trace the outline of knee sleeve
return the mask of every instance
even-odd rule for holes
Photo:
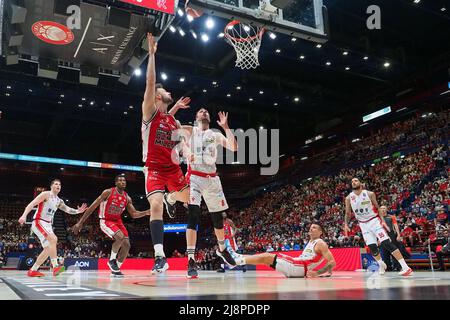
[[[211,216],[214,228],[217,229],[223,229],[224,226],[222,212],[213,212],[215,213],[211,213]]]
[[[201,211],[200,207],[196,205],[189,205],[188,208],[188,214],[187,225],[187,229],[196,230],[197,230],[197,227],[200,221]]]
[[[375,257],[379,255],[379,249],[377,245],[375,244],[370,244],[369,246],[371,254]]]
[[[397,251],[397,248],[391,241],[387,240],[386,240],[382,242],[381,245],[383,248],[391,253],[393,253],[396,249]]]

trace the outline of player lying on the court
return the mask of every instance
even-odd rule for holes
[[[316,277],[331,276],[333,268],[335,267],[336,263],[334,258],[326,243],[321,238],[323,231],[322,227],[318,224],[313,224],[310,226],[309,233],[310,239],[302,253],[299,257],[295,258],[285,255],[278,256],[275,254],[269,253],[265,253],[254,255],[240,255],[234,252],[233,254],[238,265],[243,265],[247,264],[252,265],[265,265],[270,267],[290,278],[303,277]],[[326,262],[325,266],[315,271],[314,269],[321,264],[325,260]]]
[[[197,238],[197,228],[200,222],[201,210],[200,206],[203,197],[211,216],[216,237],[217,237],[219,248],[216,253],[227,261],[228,264],[235,266],[236,264],[230,253],[226,250],[224,228],[223,212],[229,208],[224,194],[220,178],[216,173],[217,147],[219,145],[231,151],[237,151],[238,145],[235,137],[228,125],[228,113],[219,112],[219,119],[217,123],[225,132],[226,137],[221,133],[210,129],[210,114],[205,108],[201,108],[196,115],[195,126],[183,126],[181,134],[187,143],[185,148],[183,148],[183,156],[188,160],[188,169],[186,177],[190,186],[189,194],[187,227],[186,236],[188,259],[188,265],[187,278],[198,278],[197,265],[195,259],[195,250]],[[179,107],[175,106],[170,111],[171,114],[175,114]]]
[[[159,84],[156,84],[155,63],[155,54],[157,50],[157,43],[151,33],[148,34],[149,57],[147,73],[146,88],[142,105],[142,125],[141,129],[143,148],[143,155],[146,196],[149,202],[151,211],[150,224],[151,235],[155,253],[155,263],[151,273],[162,273],[169,268],[163,248],[164,229],[163,220],[163,205],[165,205],[169,215],[174,215],[176,200],[187,204],[189,197],[189,187],[179,165],[172,160],[172,152],[180,141],[173,141],[174,132],[181,126],[173,116],[167,113],[168,106],[173,103],[172,95]],[[189,98],[179,100],[176,104],[189,104]],[[166,186],[170,194],[165,194]]]
[[[391,241],[386,231],[390,231],[384,220],[384,218],[378,214],[379,207],[374,193],[364,189],[363,185],[358,178],[353,178],[351,184],[353,191],[346,197],[345,202],[344,232],[346,236],[350,230],[348,224],[353,211],[361,229],[365,243],[370,249],[371,253],[379,265],[379,274],[383,275],[387,267],[383,261],[379,252],[378,241],[383,248],[392,254],[401,266],[402,270],[398,275],[407,276],[413,274],[412,269],[408,266],[399,250]]]
[[[130,247],[128,232],[123,223],[121,216],[126,208],[131,217],[135,219],[150,215],[150,210],[144,211],[137,211],[133,205],[132,200],[126,192],[126,179],[124,173],[115,177],[115,187],[104,190],[100,196],[90,205],[77,224],[74,225],[72,229],[75,234],[78,234],[91,214],[100,206],[99,210],[100,226],[101,230],[110,238],[114,240],[112,247],[110,258],[107,264],[111,270],[111,277],[124,277],[120,270],[121,266],[127,257]]]
[[[82,213],[86,210],[87,206],[85,203],[76,209],[71,208],[66,205],[63,200],[57,197],[61,190],[61,182],[58,178],[51,182],[50,191],[45,191],[41,193],[31,202],[27,206],[18,221],[22,226],[25,222],[28,215],[34,207],[38,206],[33,218],[31,230],[39,239],[43,249],[37,258],[35,263],[28,272],[27,275],[31,277],[41,277],[45,275],[37,270],[47,259],[50,256],[51,263],[53,271],[53,275],[56,276],[65,271],[65,267],[58,264],[57,253],[57,238],[53,231],[53,220],[55,212],[59,209],[69,214],[74,215]]]

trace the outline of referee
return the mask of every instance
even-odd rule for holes
[[[387,233],[390,238],[392,243],[397,247],[398,247],[402,254],[405,258],[411,256],[406,251],[403,245],[396,217],[387,213],[387,207],[382,205],[379,209],[380,214],[384,219],[389,229]],[[382,246],[381,251],[382,257],[387,266],[387,271],[401,270],[401,266],[396,259],[392,259],[390,252],[386,250]]]

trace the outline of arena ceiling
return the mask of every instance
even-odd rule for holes
[[[261,66],[255,70],[243,71],[234,67],[234,51],[219,35],[228,21],[214,17],[215,25],[209,30],[205,24],[207,17],[201,17],[191,22],[185,16],[177,15],[173,24],[175,32],[168,30],[159,44],[157,56],[157,77],[175,97],[191,96],[193,100],[190,111],[180,111],[178,116],[183,123],[192,122],[196,109],[207,106],[213,114],[222,109],[230,112],[230,126],[237,128],[281,128],[282,153],[288,153],[307,139],[325,131],[332,133],[337,124],[347,125],[349,130],[358,126],[363,115],[448,82],[450,61],[450,43],[447,38],[450,27],[450,2],[442,0],[357,1],[335,0],[323,0],[328,9],[331,34],[330,40],[319,48],[313,43],[279,34],[273,39],[266,33],[260,53]],[[141,76],[135,75],[127,87],[114,78],[101,76],[98,87],[77,84],[78,74],[69,70],[60,73],[58,81],[36,77],[36,65],[23,62],[15,66],[6,66],[2,59],[0,80],[1,150],[20,153],[41,154],[79,158],[140,163],[140,106],[145,85],[145,62],[141,69]],[[381,7],[381,30],[368,30],[366,26],[367,7],[374,4]],[[200,34],[208,34],[209,40],[204,42]]]

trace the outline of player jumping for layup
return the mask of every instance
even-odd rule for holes
[[[332,271],[336,264],[335,260],[325,241],[324,242],[321,238],[323,231],[322,227],[318,224],[311,224],[309,231],[309,235],[310,239],[302,253],[299,257],[295,258],[281,254],[279,258],[276,254],[266,253],[254,255],[240,255],[234,252],[233,255],[238,265],[266,265],[282,273],[288,278],[308,277],[331,276]],[[325,259],[326,264],[318,270],[314,271]]]
[[[141,129],[143,145],[143,155],[146,195],[150,205],[151,214],[150,223],[150,230],[155,252],[155,262],[152,273],[162,273],[169,268],[163,248],[164,227],[163,222],[163,203],[170,215],[174,212],[174,203],[178,201],[187,203],[189,198],[188,185],[178,163],[172,162],[172,151],[179,142],[172,140],[174,133],[180,126],[173,116],[167,113],[168,105],[173,102],[171,95],[160,84],[156,84],[155,65],[155,54],[158,46],[152,35],[148,33],[149,56],[146,89],[142,106],[142,125]],[[166,186],[171,195],[164,194]],[[178,103],[187,103],[182,98]]]
[[[128,255],[130,247],[128,232],[122,221],[121,216],[125,208],[133,219],[140,218],[150,214],[150,210],[144,211],[137,211],[133,205],[131,198],[125,191],[126,185],[126,176],[122,174],[115,177],[115,187],[104,190],[100,196],[91,204],[79,221],[72,229],[75,234],[78,234],[89,217],[96,209],[99,205],[100,228],[108,237],[114,240],[111,252],[110,259],[107,263],[112,272],[110,276],[117,277],[124,277],[120,270],[121,266]]]
[[[230,253],[226,250],[224,228],[223,212],[228,209],[228,205],[224,195],[220,179],[216,172],[217,146],[220,145],[232,151],[237,151],[238,148],[236,139],[228,125],[228,113],[219,112],[219,119],[216,123],[224,129],[226,136],[219,132],[214,131],[210,129],[210,117],[209,112],[203,108],[196,113],[196,124],[194,127],[190,126],[182,126],[186,140],[190,148],[182,150],[189,154],[184,154],[188,161],[188,166],[187,179],[190,185],[190,197],[188,205],[188,224],[186,233],[188,260],[188,267],[187,278],[198,278],[197,266],[195,260],[195,250],[197,238],[197,227],[200,221],[201,210],[200,205],[203,196],[210,213],[218,242],[219,248],[216,253],[227,261],[228,264],[235,266],[236,264]],[[173,115],[173,108],[171,112]]]
[[[358,178],[353,178],[351,182],[353,191],[345,198],[345,214],[344,231],[346,235],[350,229],[348,225],[352,211],[359,223],[363,236],[365,242],[370,249],[371,253],[376,260],[379,266],[379,274],[383,275],[387,267],[383,261],[379,252],[377,241],[378,240],[381,246],[393,255],[396,260],[400,263],[402,270],[398,275],[407,276],[412,274],[412,269],[406,263],[402,255],[396,246],[391,241],[386,231],[388,228],[383,218],[378,213],[379,207],[374,193],[364,189],[362,184]]]
[[[38,207],[34,215],[31,229],[33,232],[39,239],[43,248],[43,250],[37,258],[35,263],[28,272],[27,276],[34,277],[41,277],[45,275],[38,271],[39,267],[50,257],[53,270],[53,275],[56,276],[65,270],[64,266],[59,266],[57,256],[57,238],[53,231],[53,220],[55,212],[59,209],[71,215],[76,215],[84,212],[87,208],[87,204],[82,204],[82,206],[75,209],[69,207],[57,196],[61,190],[61,183],[59,179],[56,179],[51,182],[50,191],[45,191],[39,194],[33,201],[28,204],[18,222],[22,225],[26,222],[26,219],[31,210],[36,206]]]

